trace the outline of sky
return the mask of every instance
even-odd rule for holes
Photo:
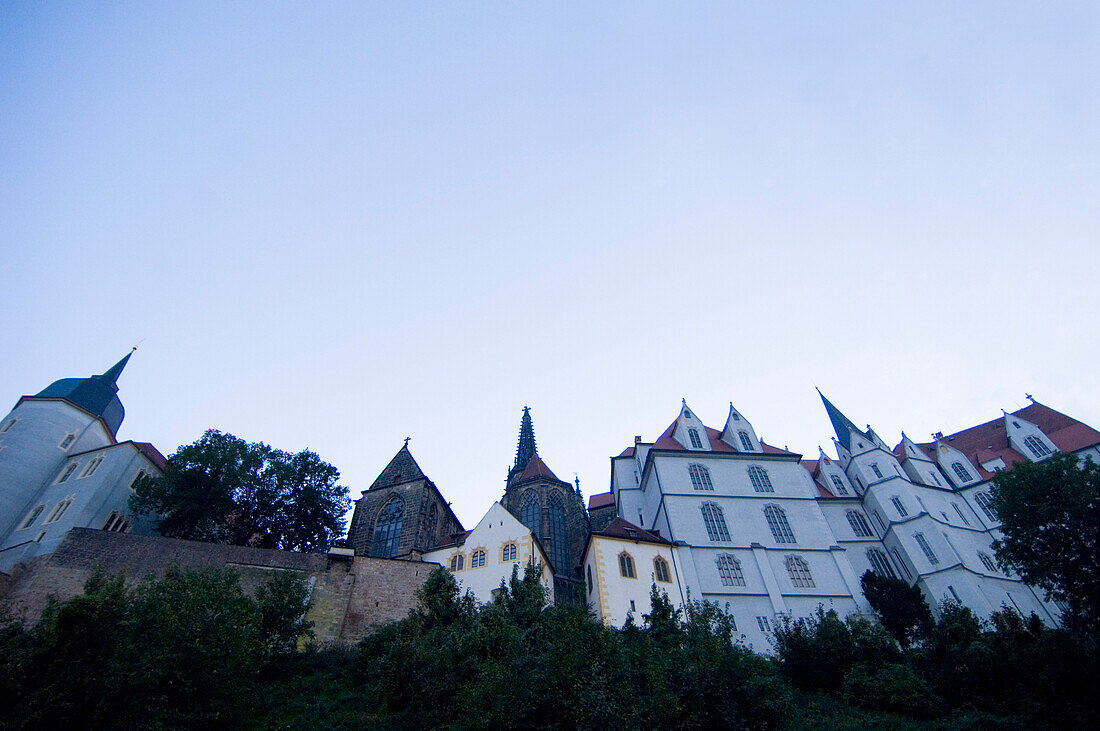
[[[312,449],[338,468],[356,498],[404,443],[470,528],[502,493],[524,405],[531,406],[540,455],[563,480],[578,477],[585,497],[609,489],[610,458],[641,437],[652,442],[676,417],[682,397],[708,425],[721,429],[731,400],[767,442],[814,457],[833,435],[815,389],[890,442],[956,431],[1028,404],[1024,394],[1099,428],[1097,313],[1100,309],[1100,7],[1093,3],[609,3],[11,3],[0,4],[0,317],[5,345],[0,377],[10,404],[60,378],[98,374],[140,343],[118,385],[127,413],[118,438],[152,442],[167,455],[211,427],[288,450]]]

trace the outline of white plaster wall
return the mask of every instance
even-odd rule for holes
[[[619,628],[626,622],[627,614],[633,611],[634,621],[641,626],[643,615],[650,612],[650,592],[653,585],[667,594],[675,607],[683,609],[682,595],[677,573],[673,568],[672,547],[665,545],[593,535],[590,541],[584,568],[586,580],[590,566],[593,573],[593,590],[587,592],[589,606],[605,624]],[[669,564],[671,582],[657,582],[652,564],[659,555]],[[636,578],[623,577],[619,569],[619,554],[626,551],[634,560]]]

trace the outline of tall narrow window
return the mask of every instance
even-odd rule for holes
[[[930,473],[930,476],[934,482],[936,486],[938,486],[942,487],[942,483],[939,480],[937,475],[933,472],[934,473]]]
[[[398,497],[393,497],[383,506],[376,520],[371,555],[375,557],[390,558],[394,557],[397,553],[402,524],[404,510],[402,501]]]
[[[970,522],[961,508],[957,503],[951,503],[954,509],[960,518],[966,526],[971,526]]]
[[[730,541],[730,535],[725,521],[723,512],[719,506],[714,503],[707,502],[702,504],[701,510],[708,536],[711,541]]]
[[[517,557],[517,547],[515,543],[506,543],[502,549],[502,562],[508,562],[515,561]]]
[[[70,499],[66,499],[57,503],[56,505],[47,518],[43,523],[51,523],[59,521],[73,501]]]
[[[747,451],[752,451],[753,445],[750,437],[747,431],[741,430],[738,433],[740,441],[744,450]]]
[[[834,486],[837,495],[848,495],[849,493],[845,486],[843,482],[839,477],[835,475],[831,475],[831,480]]]
[[[882,550],[875,548],[870,548],[865,552],[872,570],[876,574],[885,578],[897,578],[890,565],[888,557]]]
[[[720,579],[722,584],[728,586],[747,586],[743,575],[741,563],[737,558],[729,554],[719,554],[716,559],[716,563]]]
[[[85,478],[92,475],[97,469],[102,462],[104,458],[101,456],[93,458],[81,473],[78,479]]]
[[[991,494],[987,492],[979,492],[981,493],[976,493],[974,497],[979,506],[986,515],[989,520],[995,522],[1000,522],[993,507]]]
[[[129,488],[131,492],[135,491],[136,486],[142,479],[148,475],[146,471],[142,469],[137,474],[130,484]]]
[[[471,568],[485,567],[486,552],[481,549],[477,549],[471,555]]]
[[[758,616],[756,617],[759,629],[763,632],[770,632],[770,624],[769,620],[767,616]]]
[[[748,467],[748,472],[752,486],[756,492],[765,492],[769,493],[774,492],[774,488],[770,480],[770,477],[765,469],[757,465],[752,465]]]
[[[591,565],[588,565],[586,573],[587,577],[587,585],[588,591],[590,594],[593,590],[594,585],[593,580],[593,576],[592,569]]]
[[[671,581],[670,573],[668,564],[664,558],[658,556],[653,560],[654,572],[656,581],[666,583],[670,583]]]
[[[810,588],[816,587],[807,563],[801,556],[793,555],[788,555],[785,560],[786,566],[793,587]]]
[[[33,524],[45,509],[45,505],[39,505],[32,510],[18,528],[20,530],[28,528]]]
[[[103,531],[116,532],[124,533],[128,531],[130,526],[129,522],[120,514],[116,511],[111,513],[103,527]]]
[[[892,496],[891,501],[893,505],[897,511],[900,517],[907,517],[908,513],[906,508],[901,500],[899,496]]]
[[[458,554],[451,557],[450,568],[452,573],[464,570],[464,554]]]
[[[714,490],[709,471],[706,466],[699,464],[690,464],[688,469],[692,485],[695,490],[706,490],[710,491]]]
[[[624,552],[619,554],[619,564],[621,576],[625,578],[636,578],[633,558],[629,553]]]
[[[863,514],[855,510],[851,510],[846,513],[847,518],[854,533],[858,537],[874,537],[874,534]]]
[[[892,551],[895,561],[901,570],[907,580],[911,580],[912,576],[908,568],[899,551],[895,547]]]
[[[952,463],[952,468],[960,481],[964,483],[972,480],[973,478],[968,469],[960,462],[958,461]]]
[[[0,427],[0,433],[8,432],[15,423],[16,423],[17,419],[10,419]]]
[[[914,534],[914,538],[926,556],[931,565],[938,565],[939,561],[937,556],[923,534],[918,532]]]
[[[870,468],[874,474],[877,479],[882,479],[883,475],[879,467],[876,463],[871,463]]]
[[[521,522],[530,529],[536,537],[540,536],[541,520],[541,512],[538,493],[532,489],[527,491],[523,494],[521,508]]]
[[[1034,457],[1038,459],[1050,455],[1051,451],[1045,442],[1034,435],[1029,435],[1024,438],[1024,443],[1031,452]]]
[[[59,476],[55,484],[63,483],[69,479],[78,466],[78,462],[74,462],[67,465]]]
[[[688,430],[690,442],[693,448],[700,449],[703,447],[699,434],[697,430],[693,428],[689,428]]]
[[[980,559],[987,570],[991,572],[997,572],[997,568],[994,562],[990,556],[986,552],[979,551],[978,554]]]
[[[767,505],[764,509],[764,513],[770,530],[776,543],[792,544],[796,542],[793,532],[790,527],[785,513],[782,508],[776,505]]]
[[[568,546],[564,504],[560,495],[555,492],[551,494],[547,501],[548,507],[548,529],[550,544],[549,548],[551,562],[555,572],[567,572],[572,576],[572,569],[568,565]]]

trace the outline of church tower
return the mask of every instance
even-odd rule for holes
[[[559,603],[571,603],[574,599],[583,597],[583,587],[580,580],[580,569],[590,528],[589,519],[578,488],[559,479],[538,455],[530,410],[525,406],[522,415],[515,462],[508,472],[505,493],[501,501],[505,508],[531,530],[545,550],[555,574],[555,597]]]

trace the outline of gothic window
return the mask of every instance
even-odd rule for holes
[[[756,492],[774,492],[774,488],[770,480],[770,477],[765,469],[757,465],[752,465],[748,467],[748,472],[752,486]]]
[[[103,527],[104,531],[125,533],[129,530],[130,526],[129,522],[121,515],[117,512],[112,512]]]
[[[706,466],[699,464],[689,464],[689,474],[693,488],[696,490],[714,490],[709,471]]]
[[[633,557],[629,554],[623,551],[618,557],[621,576],[625,578],[636,578]]]
[[[506,543],[502,549],[502,562],[508,562],[515,561],[517,557],[517,547],[515,543]]]
[[[855,510],[851,510],[845,513],[854,533],[858,537],[874,537],[873,532],[863,514]]]
[[[890,565],[888,557],[882,550],[875,548],[871,548],[866,550],[866,555],[872,570],[876,574],[885,578],[896,578],[895,573]]]
[[[470,568],[474,568],[485,567],[486,553],[483,549],[478,549],[471,554]]]
[[[708,536],[711,541],[730,541],[730,535],[725,521],[723,512],[719,506],[714,503],[706,502],[701,505],[701,510]]]
[[[937,556],[923,534],[918,532],[914,534],[914,538],[926,556],[931,565],[938,565],[939,561]]]
[[[691,444],[693,448],[700,449],[703,447],[698,431],[691,427],[688,431]]]
[[[903,518],[908,516],[907,510],[899,496],[892,496],[891,501],[893,505],[898,512],[899,516]]]
[[[390,558],[396,555],[401,531],[404,509],[402,501],[396,497],[392,497],[382,508],[376,520],[371,555],[375,557]]]
[[[997,522],[998,518],[992,504],[992,498],[989,492],[981,492],[974,495],[976,501],[990,521]]]
[[[987,553],[979,551],[978,554],[980,559],[987,570],[991,572],[997,572],[996,565],[992,559]]]
[[[58,446],[62,450],[67,450],[72,444],[76,439],[76,435],[72,433],[68,433],[60,443]]]
[[[135,477],[131,482],[129,488],[131,492],[135,491],[136,486],[139,482],[141,480],[149,474],[144,470],[140,470]]]
[[[521,509],[521,522],[531,530],[534,535],[539,536],[541,524],[541,513],[538,494],[535,490],[527,490],[523,495]]]
[[[763,632],[770,632],[770,625],[768,617],[764,616],[757,616],[756,618],[758,625],[759,629]]]
[[[954,509],[960,518],[966,526],[971,526],[970,522],[961,508],[957,503],[951,503]]]
[[[911,574],[907,566],[901,556],[898,550],[895,547],[892,551],[896,562],[907,580],[911,580]]]
[[[1035,458],[1038,459],[1050,455],[1051,451],[1047,444],[1037,437],[1033,435],[1029,435],[1025,437],[1024,442]]]
[[[57,504],[43,523],[52,523],[57,521],[61,518],[73,501],[70,499],[66,499],[57,503]]]
[[[879,467],[876,463],[871,463],[870,467],[876,478],[880,479],[884,478],[883,477],[882,473]]]
[[[930,473],[931,478],[932,478],[936,485],[937,486],[941,486],[942,488],[942,483],[939,481],[938,476],[934,473]]]
[[[716,559],[716,563],[720,579],[723,585],[730,586],[746,586],[740,561],[735,557],[729,554],[719,554]]]
[[[450,570],[452,573],[464,570],[464,554],[457,554],[452,557],[450,563]]]
[[[551,563],[555,571],[560,572],[569,571],[568,560],[568,547],[564,505],[561,496],[554,492],[548,499],[548,529],[550,545],[549,547]]]
[[[837,495],[847,495],[849,494],[841,479],[837,475],[832,475],[831,478],[833,484]]]
[[[816,587],[807,563],[801,556],[793,555],[788,555],[785,560],[786,567],[793,586],[804,588],[811,588]]]
[[[790,527],[785,513],[782,508],[776,505],[767,505],[764,509],[764,513],[770,530],[776,543],[788,543],[792,544],[796,542],[795,537]]]
[[[55,484],[63,483],[63,482],[67,481],[72,474],[78,467],[78,463],[74,462],[66,466],[65,468],[58,478]]]
[[[86,478],[94,473],[103,460],[102,456],[92,459],[81,473],[78,478]]]
[[[961,462],[957,461],[952,463],[952,468],[955,473],[961,482],[970,482],[973,478],[969,471]]]
[[[752,451],[753,445],[750,437],[747,431],[742,430],[738,432],[741,443],[744,450],[748,451]]]
[[[731,412],[731,419],[734,421],[740,421],[740,418],[736,412]]]
[[[671,582],[669,567],[667,562],[661,557],[656,557],[653,562],[656,581],[667,583]]]
[[[19,527],[20,530],[28,528],[33,524],[45,509],[45,505],[39,505],[33,509]]]

